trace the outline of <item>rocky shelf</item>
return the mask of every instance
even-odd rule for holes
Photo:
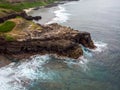
[[[14,59],[18,60],[23,58],[27,58],[32,55],[39,54],[55,54],[59,56],[61,56],[73,58],[77,59],[78,58],[83,55],[83,53],[82,49],[80,45],[84,45],[83,46],[88,48],[93,49],[96,47],[93,42],[91,38],[90,33],[86,32],[81,32],[77,30],[73,30],[72,28],[64,26],[62,26],[56,23],[48,25],[43,25],[37,24],[43,29],[41,30],[25,30],[24,32],[26,33],[24,38],[13,40],[15,41],[6,41],[4,37],[0,37],[0,52],[1,54],[6,56],[12,59],[14,58]]]

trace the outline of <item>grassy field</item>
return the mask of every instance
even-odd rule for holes
[[[46,1],[42,2],[44,1],[31,2],[26,2],[16,3],[10,4],[12,3],[4,2],[0,1],[0,8],[11,9],[15,11],[23,11],[21,10],[34,7],[41,6],[45,6],[49,4],[54,2],[55,1],[57,0],[48,0],[45,2]]]
[[[9,32],[14,28],[16,24],[14,22],[10,21],[7,21],[1,24],[0,25],[0,32],[4,33]]]

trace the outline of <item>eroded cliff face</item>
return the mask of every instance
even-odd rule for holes
[[[51,24],[46,27],[53,29],[52,30],[54,31],[50,32],[51,34],[50,35],[47,33],[42,34],[42,35],[46,35],[46,38],[52,37],[54,39],[63,39],[72,41],[72,42],[80,44],[88,48],[93,49],[95,48],[95,46],[91,38],[90,33],[86,32],[81,32],[77,30],[75,30],[69,27],[59,25],[57,23]],[[53,33],[55,34],[52,34]]]
[[[14,41],[6,41],[2,36],[0,39],[0,53],[7,55],[9,55],[13,56],[13,58],[21,59],[22,58],[28,57],[29,55],[40,54],[55,54],[59,56],[63,56],[77,59],[78,58],[82,55],[83,55],[83,53],[82,49],[80,45],[82,45],[88,48],[94,49],[95,47],[95,46],[91,38],[90,33],[86,32],[79,32],[78,30],[74,30],[69,27],[62,26],[55,23],[56,24],[45,25],[47,26],[39,25],[42,29],[41,31],[37,30],[29,31],[30,30],[26,31],[26,30],[24,31],[26,34],[25,38],[18,40],[20,39],[18,39]]]

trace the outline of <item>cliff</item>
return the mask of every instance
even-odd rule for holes
[[[64,26],[59,25],[55,23],[54,24],[46,25],[47,26],[36,24],[30,23],[24,26],[24,29],[18,31],[17,33],[15,32],[18,27],[20,27],[20,25],[25,24],[22,22],[25,21],[27,21],[20,18],[17,18],[17,20],[15,19],[10,20],[16,22],[17,25],[16,26],[12,31],[7,33],[8,34],[12,36],[10,37],[16,38],[11,41],[8,41],[4,38],[6,37],[1,37],[0,40],[0,53],[14,58],[17,59],[27,58],[31,55],[38,54],[55,54],[59,56],[70,57],[70,58],[74,58],[76,59],[82,55],[83,55],[83,52],[81,47],[80,44],[88,48],[94,49],[95,47],[90,35],[90,33],[86,32],[81,32],[77,30],[73,30],[72,28]],[[33,27],[35,28],[31,28],[31,27],[35,26]],[[19,21],[22,20],[24,20],[23,21]],[[19,23],[19,24],[17,23],[18,21]],[[15,36],[13,35],[16,34]],[[27,28],[28,26],[29,28]]]
[[[23,9],[37,6],[41,5],[45,5],[54,1],[56,0],[42,0],[44,1],[38,0],[29,0],[32,2],[28,2],[28,0],[1,0],[0,3],[0,47],[0,56],[2,57],[4,56],[10,60],[15,61],[17,61],[24,58],[28,58],[32,55],[39,54],[55,54],[58,56],[74,58],[76,59],[83,55],[83,51],[82,50],[81,45],[88,48],[93,49],[95,48],[95,46],[91,38],[90,33],[86,32],[81,32],[78,30],[73,30],[72,28],[64,26],[62,26],[56,23],[48,25],[43,25],[37,24],[28,20],[38,20],[42,18],[39,16],[31,17],[33,16],[28,16],[23,10]],[[25,1],[23,2],[21,4],[21,1]]]

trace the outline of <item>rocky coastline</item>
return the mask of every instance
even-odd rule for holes
[[[0,58],[3,60],[0,60],[0,67],[11,62],[16,62],[23,59],[28,58],[33,55],[40,54],[38,55],[43,55],[48,54],[55,55],[63,57],[67,57],[76,59],[83,55],[83,51],[81,45],[87,48],[94,49],[96,48],[93,41],[92,41],[90,33],[86,32],[82,32],[78,30],[75,30],[69,27],[58,25],[60,24],[55,23],[47,25],[41,25],[33,22],[30,20],[40,20],[41,18],[41,16],[37,16],[33,17],[34,16],[28,16],[25,11],[17,12],[11,11],[10,13],[3,9],[2,11],[3,16],[1,17],[0,15],[0,20],[1,26],[4,22],[9,21],[11,21],[15,23],[16,25],[10,32],[6,32],[4,33],[0,32]],[[9,41],[5,39],[4,35],[7,35],[15,39],[11,40]],[[5,16],[4,14],[5,12]],[[2,64],[3,63],[5,64]]]
[[[7,41],[3,38],[1,36],[0,41],[0,54],[4,54],[6,56],[11,57],[11,59],[19,60],[25,58],[27,58],[32,55],[39,54],[55,54],[59,56],[69,57],[72,58],[76,59],[83,55],[83,53],[82,49],[80,45],[84,45],[82,46],[92,49],[96,48],[91,38],[90,33],[86,32],[80,32],[77,30],[73,30],[72,28],[64,26],[62,26],[56,23],[53,24],[47,25],[46,26],[40,25],[43,29],[42,31],[34,30],[33,32],[29,32],[31,35],[28,34],[24,40],[20,41],[19,40],[11,41]]]

